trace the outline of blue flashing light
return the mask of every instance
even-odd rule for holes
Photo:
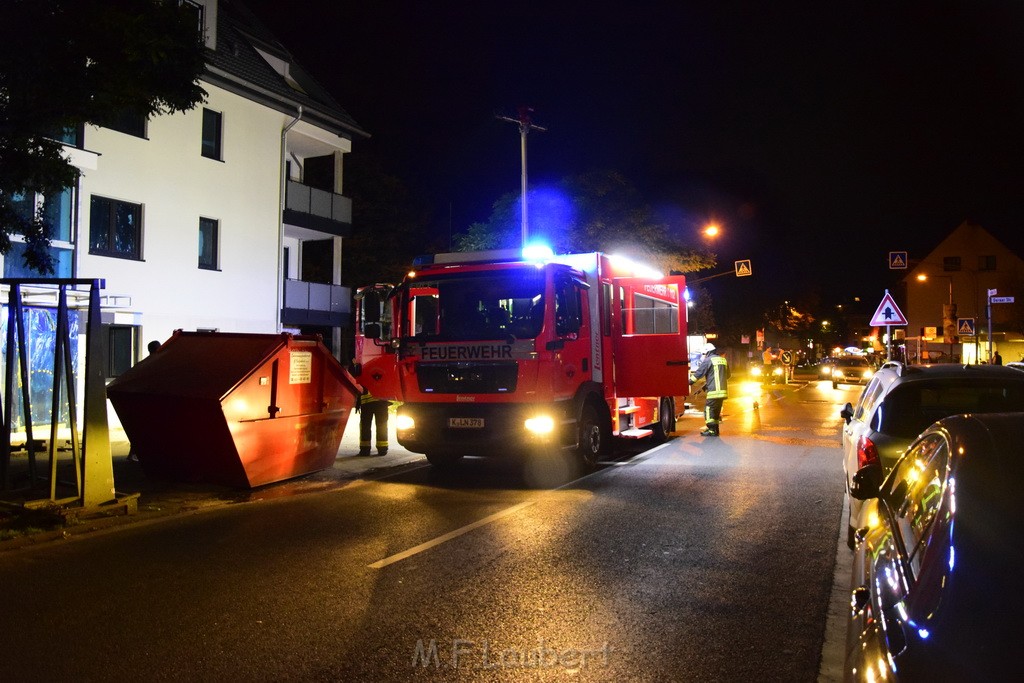
[[[549,246],[542,244],[532,244],[524,247],[522,251],[522,258],[526,261],[544,261],[553,258],[554,254],[553,250]]]
[[[691,292],[690,291],[688,287],[684,287],[683,293],[683,297],[685,301],[690,302],[692,298]]]
[[[413,261],[413,266],[421,266],[430,265],[434,263],[434,255],[428,254],[424,254],[415,257]]]

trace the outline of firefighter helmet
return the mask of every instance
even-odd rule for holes
[[[704,356],[715,350],[717,348],[711,343],[709,342],[704,344],[701,348],[701,352]]]

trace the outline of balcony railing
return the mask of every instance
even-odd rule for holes
[[[352,203],[351,199],[342,195],[311,187],[298,182],[289,180],[287,184],[286,199],[286,210],[309,215],[345,224],[351,224],[352,218]]]
[[[282,323],[288,325],[301,325],[305,324],[316,325],[342,326],[347,324],[351,309],[351,288],[342,286],[287,279],[284,282],[284,298],[282,312]]]

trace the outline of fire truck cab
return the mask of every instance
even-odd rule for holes
[[[449,466],[465,455],[488,456],[518,451],[543,452],[558,448],[575,448],[585,466],[593,466],[610,451],[614,437],[665,439],[684,409],[689,387],[683,276],[664,276],[622,259],[599,253],[524,258],[517,249],[485,252],[440,254],[420,260],[398,287],[362,288],[357,295],[357,313],[361,338],[357,340],[357,377],[373,394],[401,401],[396,422],[398,442],[410,451],[424,453],[433,466]]]

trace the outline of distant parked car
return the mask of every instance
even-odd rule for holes
[[[864,524],[858,531],[853,567],[851,609],[846,642],[845,680],[867,681],[1004,681],[1020,668],[1020,639],[1012,624],[1024,610],[1024,592],[1020,591],[1024,560],[1019,541],[1024,535],[1024,508],[1019,501],[1024,485],[1024,459],[1019,446],[1024,429],[1024,413],[955,416],[943,419],[926,430],[908,449],[885,480],[862,488],[857,495],[865,497]]]
[[[875,367],[864,356],[847,356],[834,359],[830,375],[832,382],[833,389],[838,388],[838,384],[867,384],[874,373]]]
[[[1013,361],[1005,364],[1007,365],[1005,366],[1024,371],[1024,362]]]
[[[849,500],[848,543],[853,548],[853,533],[861,512],[861,503],[854,495],[864,478],[879,478],[889,470],[915,437],[935,421],[953,414],[1024,411],[1024,372],[1003,366],[981,365],[963,365],[907,366],[898,362],[890,362],[883,365],[862,393],[856,405],[849,403],[839,413],[842,418],[841,437],[847,496]]]

